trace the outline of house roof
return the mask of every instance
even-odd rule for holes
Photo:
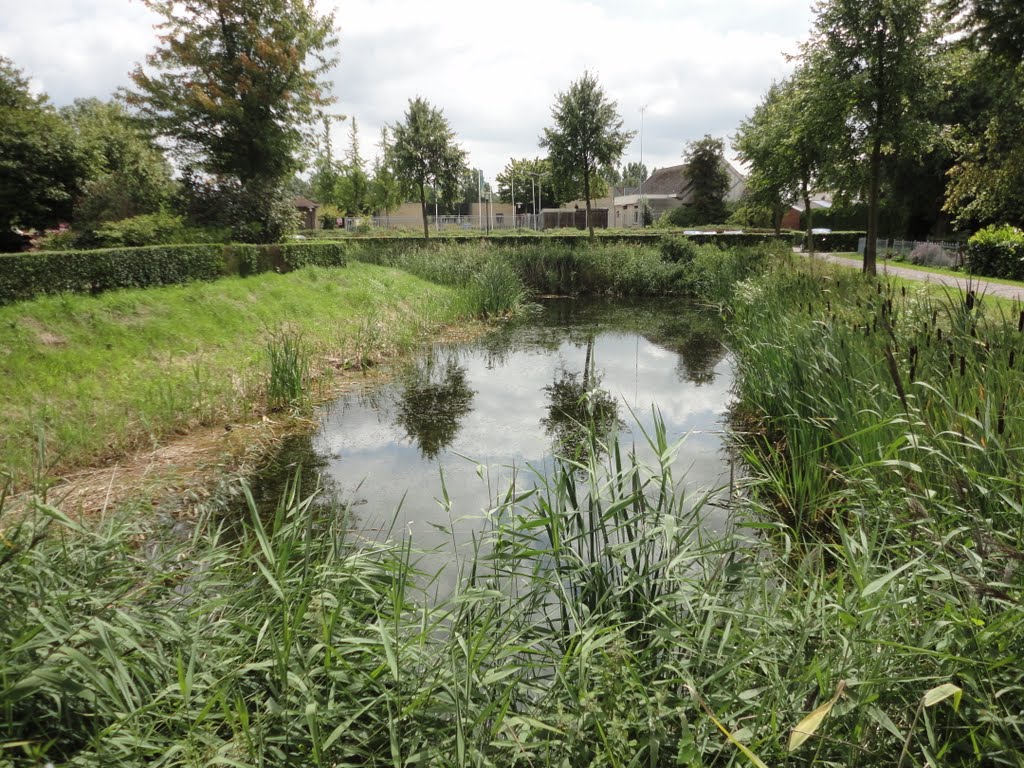
[[[302,196],[296,196],[294,199],[294,204],[296,208],[307,209],[311,209],[315,210],[321,206],[317,203]]]
[[[686,174],[686,166],[682,164],[655,170],[643,184],[643,190],[645,194],[657,194],[680,195],[687,181]]]

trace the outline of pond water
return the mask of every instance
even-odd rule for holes
[[[436,552],[420,567],[430,571],[448,561],[481,525],[482,513],[514,482],[525,491],[551,468],[554,453],[570,454],[582,447],[578,423],[591,413],[599,425],[616,428],[621,447],[649,461],[653,456],[642,430],[652,433],[656,405],[670,441],[686,436],[673,470],[676,481],[685,481],[689,497],[728,484],[730,467],[723,434],[733,381],[732,363],[717,315],[685,301],[631,302],[606,300],[554,299],[541,301],[536,311],[468,343],[434,345],[389,383],[344,396],[318,411],[319,428],[314,434],[290,441],[254,491],[268,501],[280,492],[280,482],[301,461],[308,481],[318,483],[347,506],[354,530],[364,538],[381,540],[410,536],[416,549]],[[725,510],[711,512],[707,525],[725,526]]]

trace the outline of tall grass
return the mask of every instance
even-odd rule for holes
[[[308,402],[308,390],[311,374],[310,353],[299,335],[285,331],[273,336],[268,342],[266,348],[269,371],[269,381],[267,391],[268,407],[272,410],[301,407],[303,402]]]
[[[798,547],[783,527],[764,522],[717,534],[701,524],[709,498],[690,498],[670,472],[675,447],[658,427],[649,438],[659,461],[648,467],[614,445],[541,476],[521,475],[486,511],[474,550],[463,562],[455,593],[436,599],[430,574],[419,576],[411,543],[366,544],[348,531],[344,509],[326,509],[289,489],[271,510],[251,504],[245,526],[230,526],[211,509],[191,529],[163,530],[148,517],[121,515],[97,529],[83,529],[40,502],[20,529],[8,530],[0,576],[0,759],[16,764],[137,765],[611,765],[688,766],[726,764],[893,766],[931,764],[1020,765],[1023,694],[1019,674],[1024,635],[1019,574],[1001,575],[985,542],[933,519],[876,525],[899,504],[836,525],[835,536]],[[790,752],[786,745],[798,724],[808,740]],[[828,714],[806,720],[820,706]]]

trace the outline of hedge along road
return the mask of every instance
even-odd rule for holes
[[[966,291],[968,279],[975,291],[985,295],[1024,302],[1024,284],[1012,285],[990,281],[979,277],[966,275],[962,277],[904,267],[895,266],[881,260],[878,264],[879,274],[917,281],[942,285]],[[851,258],[830,253],[815,253],[814,257],[836,264],[852,268],[862,269],[862,261],[858,258]]]

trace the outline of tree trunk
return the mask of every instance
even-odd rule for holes
[[[429,231],[427,211],[427,206],[425,196],[425,186],[421,181],[420,186],[421,207],[424,233],[424,238],[429,240]]]
[[[586,219],[589,232],[589,237],[592,241],[594,238],[594,228],[591,216],[590,185],[590,171],[585,169],[584,176],[584,189],[585,201]]]
[[[809,188],[806,180],[802,180],[802,193],[805,206],[805,225],[807,245],[807,250],[813,269],[813,263],[815,248],[813,237],[812,212]]]
[[[868,218],[863,266],[863,273],[874,277],[876,273],[879,208],[881,165],[881,138],[880,131],[877,131],[872,150],[870,165],[868,204]]]

